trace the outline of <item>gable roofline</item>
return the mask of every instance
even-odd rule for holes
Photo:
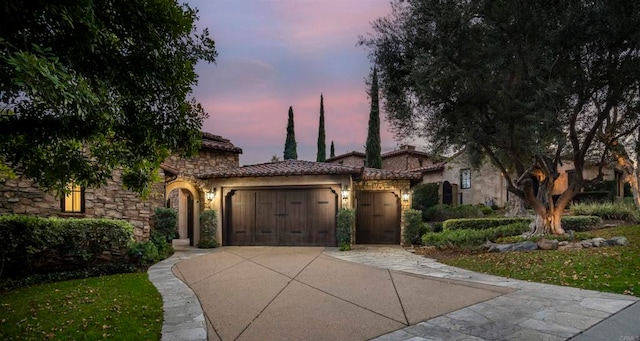
[[[346,158],[352,156],[364,158],[366,158],[366,154],[363,152],[356,151],[352,151],[347,153],[338,155],[331,158],[326,159],[326,162],[330,162],[335,161]]]

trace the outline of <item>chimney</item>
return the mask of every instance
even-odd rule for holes
[[[411,145],[402,145],[401,147],[400,145],[400,150],[406,150],[413,151],[415,150],[415,146]]]

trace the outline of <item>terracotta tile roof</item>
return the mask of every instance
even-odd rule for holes
[[[335,161],[348,157],[353,156],[357,157],[366,158],[366,154],[363,152],[355,151],[351,151],[351,152],[335,156],[326,160],[326,162],[331,162]]]
[[[425,173],[434,172],[444,170],[445,166],[445,162],[442,162],[434,164],[423,167],[417,168],[410,170],[412,172],[417,172],[422,174]]]
[[[283,161],[244,166],[232,169],[221,170],[197,176],[202,179],[223,178],[250,177],[288,176],[311,175],[352,175],[355,179],[370,180],[397,180],[401,179],[416,180],[422,179],[421,173],[402,171],[397,171],[376,169],[360,167],[350,167],[337,164],[316,162],[297,160],[287,160]]]
[[[173,175],[178,175],[180,172],[180,170],[173,167],[163,162],[162,164],[161,162],[160,169],[161,169],[166,172]]]
[[[218,150],[223,151],[234,152],[232,153],[242,154],[242,149],[235,146],[229,140],[222,137],[218,135],[210,134],[212,133],[202,132],[202,148],[207,149]]]
[[[222,170],[200,175],[198,177],[202,179],[215,178],[252,177],[286,176],[307,175],[329,175],[352,174],[359,174],[362,170],[359,168],[344,166],[338,164],[314,162],[298,160],[287,160],[283,161],[244,166],[232,169]]]

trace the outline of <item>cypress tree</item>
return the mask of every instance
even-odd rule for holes
[[[335,150],[334,143],[335,142],[331,141],[330,152],[330,158],[336,157],[335,156]]]
[[[297,144],[295,139],[294,122],[293,111],[291,106],[290,106],[288,114],[287,133],[284,151],[284,160],[291,159],[297,159]]]
[[[325,134],[324,115],[323,96],[321,93],[320,109],[319,128],[317,144],[317,155],[316,162],[325,162],[326,158],[326,149]]]
[[[378,91],[378,83],[376,67],[374,66],[372,74],[370,94],[371,100],[371,107],[368,125],[368,134],[366,144],[366,161],[367,167],[382,169],[380,129],[379,104]]]

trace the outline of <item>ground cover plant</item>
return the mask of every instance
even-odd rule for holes
[[[5,340],[25,339],[30,340],[61,339],[80,340],[160,340],[163,317],[161,296],[149,280],[146,273],[134,273],[59,282],[18,289],[6,292],[0,292],[0,339]]]
[[[570,210],[571,214],[582,216],[586,215],[593,216],[597,216],[604,220],[623,220],[636,222],[640,221],[640,213],[632,202],[618,201],[620,202],[592,203],[575,203],[571,205]]]
[[[549,251],[515,252],[501,253],[459,254],[439,259],[446,264],[471,270],[500,276],[536,282],[568,286],[593,290],[640,296],[640,226],[633,225],[589,231],[589,235],[596,237],[609,238],[616,236],[625,236],[629,241],[629,246],[623,247],[609,247],[562,251],[558,250]]]

